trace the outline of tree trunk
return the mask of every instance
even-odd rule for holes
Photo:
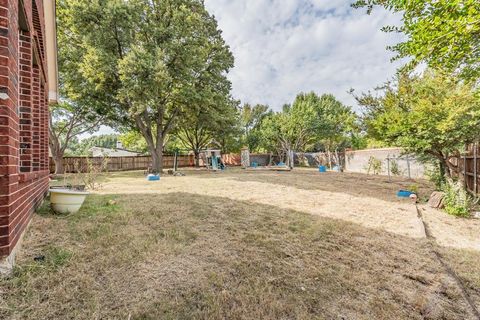
[[[55,164],[55,174],[64,174],[65,170],[63,162],[64,151],[60,145],[58,139],[49,131],[50,138],[49,141],[49,146],[52,156],[52,158]]]
[[[332,164],[331,153],[329,148],[328,147],[326,152],[327,152],[328,159],[329,169],[332,170]]]
[[[453,167],[449,161],[448,158],[448,157],[441,160],[441,167],[443,166],[444,173],[444,177],[446,178],[450,178],[452,177],[451,172],[453,169]]]
[[[162,173],[163,167],[163,150],[158,151],[156,148],[154,151],[153,149],[151,153],[152,155],[152,169],[153,169],[155,173],[160,174]]]
[[[198,150],[194,150],[195,166],[197,168],[201,167],[200,166],[200,152]]]
[[[58,152],[54,155],[52,155],[53,160],[55,164],[55,174],[57,175],[66,173],[63,171],[65,171],[63,161],[63,154],[62,152]]]

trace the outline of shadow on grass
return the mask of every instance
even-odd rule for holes
[[[186,193],[152,194],[90,196],[78,214],[63,216],[54,215],[44,210],[36,216],[27,234],[15,274],[11,278],[0,280],[0,290],[4,293],[0,305],[0,317],[28,319],[48,318],[53,319],[129,318],[138,319],[309,319],[317,318],[376,319],[417,319],[429,318],[468,319],[468,308],[457,289],[434,258],[425,242],[362,227],[357,225],[270,206],[216,197],[194,195]],[[46,260],[38,263],[32,259],[42,253]]]

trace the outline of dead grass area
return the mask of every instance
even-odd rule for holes
[[[251,173],[240,170],[229,170],[225,172],[209,173],[205,171],[194,171],[190,170],[185,177],[175,177],[167,176],[163,177],[160,183],[147,182],[142,174],[130,175],[124,173],[119,176],[115,175],[108,179],[100,193],[105,194],[165,194],[179,192],[184,192],[205,196],[215,196],[257,204],[274,205],[279,208],[289,209],[321,216],[357,223],[369,228],[376,228],[403,235],[420,238],[424,236],[423,228],[418,219],[416,210],[411,201],[397,199],[396,194],[400,186],[393,184],[383,185],[379,182],[382,177],[377,176],[373,177],[365,176],[367,180],[363,181],[348,180],[349,174],[331,174],[323,175],[311,170],[299,170],[292,172],[258,172]],[[344,185],[343,189],[349,188],[355,190],[369,189],[369,193],[354,194],[333,190],[330,185]],[[370,186],[371,180],[376,181],[376,187]],[[310,188],[301,188],[297,186],[310,186]],[[315,185],[315,178],[319,179]],[[338,183],[337,179],[344,179]]]
[[[448,248],[441,248],[440,251],[447,262],[460,279],[465,288],[465,289],[477,307],[477,309],[480,309],[480,252],[472,250],[459,250]]]
[[[388,176],[359,174],[360,173],[337,173],[333,172],[321,173],[316,169],[295,169],[294,173],[260,172],[245,171],[234,177],[240,181],[252,181],[272,183],[280,186],[285,185],[305,190],[319,190],[337,193],[344,193],[356,197],[366,197],[389,201],[401,201],[394,196],[398,190],[416,186],[421,198],[428,198],[433,190],[432,184],[425,180],[410,180],[402,177],[392,176],[389,180]]]
[[[316,213],[314,203],[298,205],[293,199],[305,202],[307,196],[318,196],[340,201],[370,199],[373,209],[378,207],[365,193],[335,197],[336,191],[316,189],[315,178],[265,173],[265,180],[251,181],[258,177],[235,172],[222,175],[191,171],[187,177],[163,178],[159,183],[147,184],[139,173],[123,173],[109,176],[101,193],[90,196],[78,214],[66,216],[53,215],[45,207],[34,219],[28,232],[14,273],[11,277],[0,280],[0,318],[13,319],[475,319],[457,286],[437,261],[425,239],[390,232],[322,214],[334,207],[317,204],[322,210]],[[464,257],[457,270],[469,279],[469,291],[480,289],[477,254],[464,250],[445,249],[445,254],[452,262]],[[365,189],[376,190],[375,199],[388,208],[402,208],[404,204],[389,195],[391,191],[367,185],[376,181],[364,183]],[[355,203],[337,203],[338,208],[349,205],[355,210]],[[37,256],[44,256],[43,261],[33,261]],[[392,214],[405,214],[401,209]]]

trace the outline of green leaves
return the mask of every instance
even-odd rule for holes
[[[403,27],[387,26],[382,29],[387,32],[402,32],[407,36],[407,40],[389,48],[399,54],[396,58],[411,57],[412,61],[404,67],[410,70],[422,62],[426,62],[432,69],[439,69],[451,73],[458,73],[463,79],[478,79],[480,72],[480,2],[475,0],[359,0],[352,7],[366,7],[369,14],[374,6],[382,6],[391,11],[401,13],[403,17]]]
[[[248,146],[249,150],[253,152],[258,150],[260,148],[261,140],[261,132],[263,121],[265,118],[272,114],[272,112],[267,105],[262,105],[258,104],[253,106],[249,104],[245,104],[240,111],[240,120],[243,133],[243,144]]]
[[[308,93],[300,93],[296,98],[292,105],[285,105],[282,112],[272,114],[265,118],[262,124],[262,132],[263,144],[267,150],[276,150],[280,149],[284,151],[290,150],[301,151],[305,151],[309,149],[326,149],[333,150],[345,143],[348,139],[348,133],[352,131],[356,117],[349,107],[345,106],[332,95],[326,94],[319,96],[313,92]]]
[[[391,145],[401,146],[408,152],[423,156],[433,157],[441,160],[459,152],[465,145],[472,142],[480,137],[480,101],[473,85],[465,82],[460,82],[455,78],[430,71],[422,76],[415,76],[399,75],[395,82],[387,85],[384,90],[383,96],[375,99],[370,93],[357,98],[360,104],[366,108],[365,119],[369,135],[376,139],[383,141]]]
[[[121,127],[137,130],[144,136],[151,153],[160,155],[166,136],[175,129],[179,116],[183,117],[203,106],[224,105],[216,101],[229,99],[231,85],[225,75],[233,65],[233,56],[222,38],[215,19],[206,10],[202,0],[93,0],[88,2],[79,0],[59,0],[59,45],[62,57],[61,76],[66,95],[76,102],[90,106]]]

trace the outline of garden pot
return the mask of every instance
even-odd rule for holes
[[[83,191],[81,192],[85,191],[86,187],[85,185],[61,185],[57,186],[50,186],[50,189],[64,189],[68,190]]]
[[[86,197],[89,193],[84,191],[80,191],[68,189],[50,189],[50,200],[52,208],[57,213],[65,214],[70,213],[74,213],[78,212],[82,205]]]

